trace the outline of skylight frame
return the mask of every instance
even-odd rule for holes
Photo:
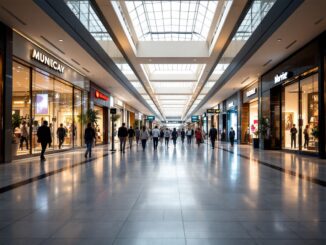
[[[138,40],[143,41],[206,41],[213,19],[216,9],[218,1],[126,1],[125,4],[128,10],[134,28],[137,35]]]

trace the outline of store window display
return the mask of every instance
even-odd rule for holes
[[[318,151],[318,78],[317,73],[305,79],[300,81],[301,100],[302,112],[301,119],[302,117],[302,127],[303,127],[301,136],[302,148],[300,148],[304,151]]]
[[[16,128],[14,131],[16,138],[19,139],[19,147],[15,155],[20,155],[29,154],[30,148],[30,143],[29,145],[30,137],[30,102],[31,104],[30,95],[30,82],[29,84],[30,76],[30,69],[27,67],[18,63],[14,62],[13,65],[13,83],[12,106],[12,113],[17,115],[21,118],[22,122],[21,126]]]
[[[94,106],[94,110],[98,112],[98,117],[97,124],[95,130],[96,128],[96,143],[100,144],[103,143],[104,133],[103,124],[104,126],[103,117],[104,117],[103,108],[102,108],[98,106]]]
[[[18,115],[21,120],[21,125],[13,130],[18,140],[19,146],[15,155],[21,155],[41,152],[41,147],[37,140],[37,128],[42,125],[43,121],[48,121],[52,139],[51,145],[49,145],[48,150],[69,149],[75,146],[82,146],[82,126],[78,116],[82,114],[83,104],[87,103],[81,90],[75,88],[68,83],[36,68],[34,69],[13,61],[13,85],[12,114]]]

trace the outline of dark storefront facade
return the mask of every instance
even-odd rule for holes
[[[326,43],[325,34],[323,34],[262,76],[260,83],[260,113],[261,117],[260,124],[260,128],[266,128],[264,135],[261,135],[261,146],[267,148],[288,150],[303,153],[313,154],[325,157],[325,96],[324,92],[325,82],[325,51]]]

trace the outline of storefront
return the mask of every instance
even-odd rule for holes
[[[226,124],[227,128],[227,139],[228,137],[228,133],[230,132],[231,128],[235,131],[235,141],[238,141],[240,133],[238,114],[239,112],[238,104],[239,106],[238,100],[239,102],[238,96],[239,98],[239,93],[235,93],[235,94],[225,101],[225,103],[227,114],[227,118],[226,116],[227,122]]]
[[[81,116],[87,107],[87,91],[90,83],[80,74],[63,62],[16,33],[13,33],[13,52],[12,75],[12,121],[17,124],[14,128],[14,134],[16,137],[16,144],[12,144],[12,157],[22,156],[40,153],[41,147],[37,140],[37,129],[46,119],[50,128],[52,136],[52,143],[48,149],[50,151],[70,149],[76,147],[81,147],[83,142],[83,126],[81,120]],[[59,137],[58,128],[64,128],[63,140],[62,145],[59,141]]]
[[[249,86],[242,91],[242,95],[241,116],[241,143],[248,144],[248,143],[252,143],[253,138],[258,137],[258,83],[256,83]]]
[[[325,56],[320,55],[320,51],[324,44],[323,40],[326,39],[321,36],[314,40],[267,73],[262,76],[260,85],[261,87],[261,114],[263,118],[263,122],[268,129],[265,135],[260,137],[268,140],[272,149],[284,149],[304,153],[312,153],[317,155],[324,156],[325,151],[325,147],[324,92],[325,81],[324,76],[323,65]]]
[[[90,108],[91,108],[96,112],[97,116],[97,122],[95,123],[96,139],[96,144],[108,144],[109,140],[109,133],[110,129],[109,125],[109,118],[110,98],[110,94],[104,90],[93,83],[91,83],[90,90]]]

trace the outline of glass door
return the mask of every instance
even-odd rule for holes
[[[318,115],[319,117],[318,110],[318,74],[313,75],[308,77],[300,81],[300,89],[301,99],[300,97],[301,114],[300,119],[302,128],[300,131],[301,143],[300,150],[305,151],[314,152],[318,152]]]

